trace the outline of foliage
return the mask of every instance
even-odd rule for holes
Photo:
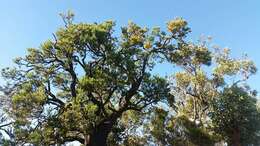
[[[148,130],[151,134],[152,138],[150,138],[152,141],[160,146],[172,145],[181,146],[187,146],[185,145],[194,146],[208,146],[212,145],[212,146],[217,142],[218,138],[217,136],[214,136],[214,134],[205,128],[201,127],[200,127],[193,122],[185,115],[174,116],[172,115],[168,115],[168,112],[163,110],[164,109],[156,109],[151,119],[151,123],[148,126]]]
[[[250,144],[259,145],[260,116],[259,110],[257,110],[256,101],[257,101],[255,97],[251,95],[244,89],[235,85],[229,88],[225,88],[223,92],[218,99],[215,100],[213,104],[213,111],[211,112],[211,116],[213,125],[216,132],[223,136],[223,137],[228,143],[233,144],[234,140],[235,133],[240,134],[239,140],[240,139],[242,145],[248,145]]]

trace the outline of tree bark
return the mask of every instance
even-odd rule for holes
[[[86,135],[85,141],[85,145],[88,146],[107,146],[107,138],[112,129],[112,128],[114,124],[114,122],[109,120],[106,121],[99,125],[97,127],[93,132],[93,133],[87,136]]]
[[[100,132],[97,133],[93,134],[92,134],[86,142],[87,142],[86,145],[87,146],[107,146],[106,140],[107,142],[107,137],[108,135],[104,133]]]
[[[231,146],[241,146],[240,137],[240,130],[237,128],[235,128],[233,132],[232,138],[231,141]]]

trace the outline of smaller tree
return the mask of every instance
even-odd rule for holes
[[[163,112],[158,113],[153,118],[151,124],[153,128],[151,132],[152,137],[162,145],[183,145],[208,145],[214,145],[214,142],[219,141],[221,138],[212,131],[212,122],[209,114],[212,108],[212,102],[217,99],[218,99],[224,89],[232,85],[232,81],[235,80],[234,85],[244,83],[251,75],[255,74],[257,69],[252,61],[245,56],[243,58],[235,59],[230,56],[230,50],[226,48],[222,49],[216,48],[215,51],[210,51],[210,47],[207,41],[201,41],[198,45],[190,43],[184,47],[181,53],[175,53],[174,56],[180,56],[181,60],[176,63],[181,67],[181,71],[174,74],[171,83],[171,89],[175,101],[169,101],[170,108],[174,110],[174,113],[170,113],[163,116]],[[204,56],[201,58],[198,56]]]
[[[231,146],[235,145],[236,146],[247,145],[251,144],[252,145],[259,145],[260,143],[259,139],[260,137],[259,133],[260,129],[260,113],[257,109],[257,101],[254,95],[248,93],[248,91],[243,88],[236,85],[229,88],[225,88],[220,97],[216,99],[213,103],[213,111],[210,113],[215,132],[221,135],[226,142]]]
[[[208,125],[208,113],[211,106],[211,101],[216,98],[224,88],[230,85],[234,80],[238,83],[245,82],[250,76],[255,74],[257,69],[256,68],[254,62],[245,56],[238,58],[232,58],[230,54],[230,49],[226,48],[222,49],[216,47],[214,51],[210,51],[213,49],[210,45],[208,40],[202,41],[197,45],[190,44],[186,47],[184,53],[180,54],[184,59],[178,63],[182,70],[174,74],[171,83],[172,89],[172,93],[175,97],[176,102],[172,102],[177,109],[177,114],[184,114],[188,116],[195,124],[195,122],[202,126]]]

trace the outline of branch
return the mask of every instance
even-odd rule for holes
[[[51,92],[50,82],[48,79],[47,85],[47,89],[45,86],[45,89],[47,93],[50,97],[51,97],[53,98],[48,98],[47,101],[48,102],[52,104],[54,104],[58,106],[63,106],[66,104],[64,102],[59,99]]]
[[[10,125],[14,123],[12,122],[6,124],[0,125],[0,129],[2,129],[2,128]]]

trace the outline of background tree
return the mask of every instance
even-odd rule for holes
[[[208,124],[206,123],[208,117],[207,114],[211,106],[211,102],[214,98],[218,98],[219,93],[227,86],[234,84],[238,84],[245,83],[250,76],[256,73],[256,68],[253,62],[245,56],[241,58],[235,59],[230,56],[230,50],[227,48],[222,49],[216,48],[211,48],[207,40],[202,40],[197,46],[191,45],[186,49],[187,55],[186,59],[181,61],[179,63],[182,70],[174,74],[172,80],[171,84],[172,94],[175,96],[176,102],[174,106],[178,108],[177,113],[186,115],[199,124]],[[201,55],[200,51],[205,51],[209,53],[207,66],[200,64],[200,60],[195,57]]]
[[[246,57],[235,59],[230,56],[230,50],[226,48],[224,49],[211,49],[208,41],[200,41],[198,45],[190,43],[186,49],[181,53],[174,56],[181,56],[182,60],[180,59],[178,63],[182,70],[174,74],[172,78],[170,78],[171,86],[171,92],[175,97],[173,102],[168,102],[169,109],[165,108],[161,109],[159,113],[156,109],[151,119],[148,133],[150,132],[155,142],[159,145],[213,145],[222,139],[218,132],[212,129],[212,119],[209,117],[212,112],[213,101],[217,100],[222,94],[223,89],[227,88],[233,85],[243,85],[250,76],[256,73],[256,68],[253,62]],[[200,54],[201,50],[205,52],[203,56],[208,62],[202,65],[196,57]],[[250,111],[252,115],[255,111]],[[204,55],[208,53],[208,57]],[[247,107],[239,107],[243,109]],[[255,136],[258,136],[255,131]]]

